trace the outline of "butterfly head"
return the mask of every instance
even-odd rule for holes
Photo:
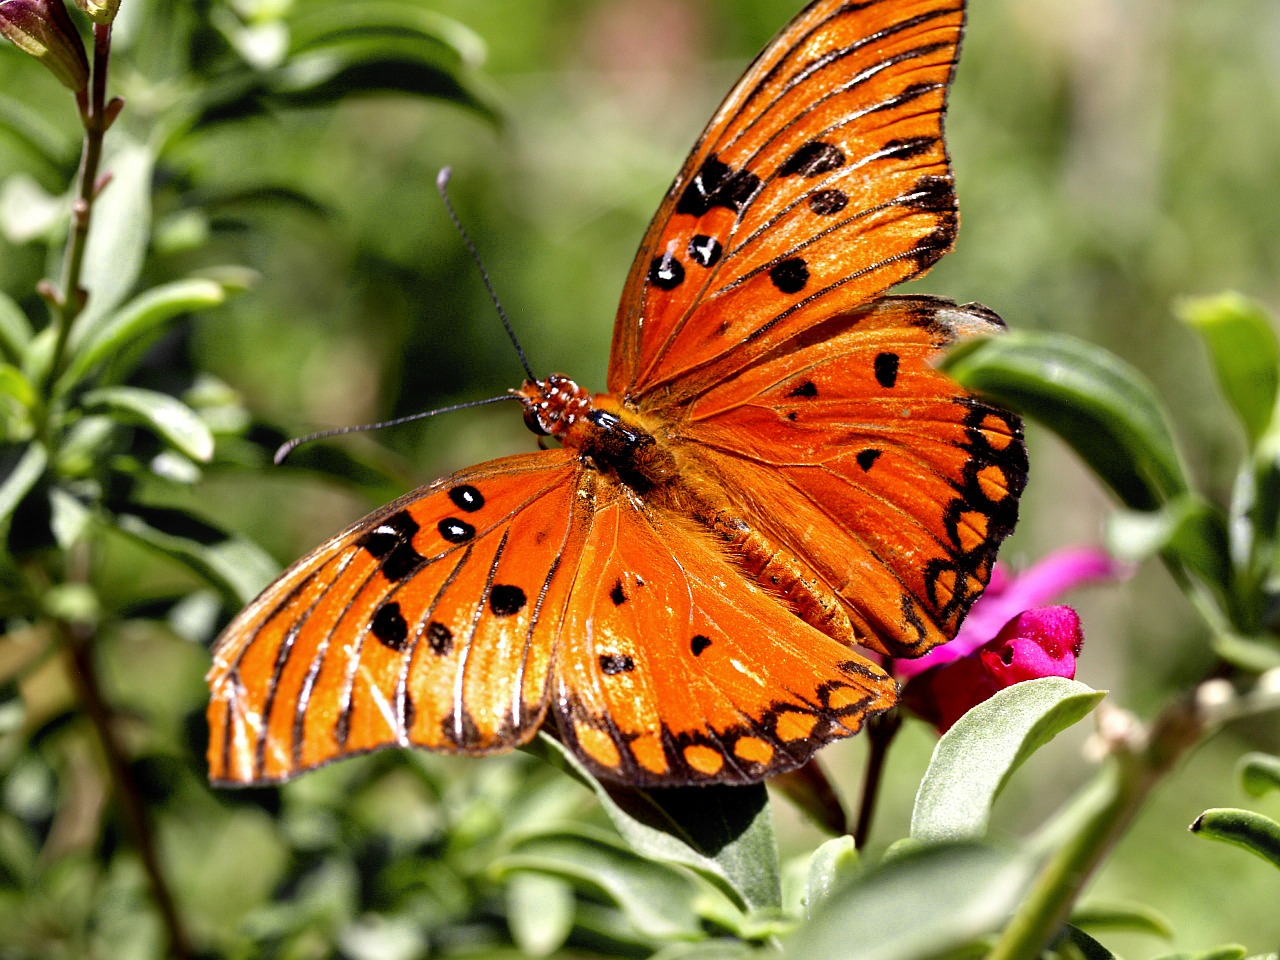
[[[575,424],[588,415],[593,408],[590,393],[565,376],[553,374],[542,380],[528,380],[512,393],[523,405],[525,422],[531,431],[541,436],[551,436],[562,440],[571,431]]]

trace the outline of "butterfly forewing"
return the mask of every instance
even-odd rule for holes
[[[848,607],[857,642],[893,656],[917,656],[953,636],[965,612],[987,582],[998,545],[1014,526],[1018,498],[1027,474],[1019,420],[968,395],[930,364],[939,349],[961,335],[997,332],[1000,322],[986,310],[924,297],[887,297],[827,324],[822,337],[778,355],[709,390],[692,405],[682,435],[713,470],[753,524],[803,558]]]
[[[923,271],[951,246],[956,228],[956,206],[942,134],[942,116],[963,22],[960,0],[884,0],[856,3],[825,0],[806,10],[744,76],[708,128],[660,209],[633,265],[615,329],[609,381],[611,391],[644,404],[672,404],[701,391],[800,331]]]
[[[616,488],[602,484],[595,501],[592,534],[580,557],[581,570],[567,613],[558,656],[556,703],[561,733],[599,775],[637,785],[660,786],[713,782],[748,782],[801,764],[823,743],[857,732],[865,718],[893,705],[894,682],[875,665],[796,618],[762,588],[745,580],[705,532],[679,517],[652,510]]]
[[[563,558],[579,548],[572,521],[578,471],[575,457],[563,450],[498,460],[439,481],[377,511],[296,564],[229,626],[215,653],[211,684],[209,765],[212,780],[230,783],[273,782],[341,756],[395,743],[472,753],[506,749],[531,737],[545,712],[552,643],[539,635],[543,616],[556,620],[568,594],[569,578],[558,576]]]

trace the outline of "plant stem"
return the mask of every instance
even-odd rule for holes
[[[68,670],[81,703],[89,716],[102,745],[119,811],[148,878],[153,898],[162,918],[170,943],[170,956],[184,960],[194,955],[175,901],[162,868],[144,799],[114,726],[112,711],[103,693],[93,656],[93,633],[58,618],[56,624],[69,660]]]
[[[82,123],[85,131],[78,177],[78,190],[72,205],[71,221],[64,261],[61,285],[54,300],[57,332],[48,378],[50,386],[55,381],[63,365],[68,339],[74,322],[85,307],[88,293],[81,288],[81,277],[91,222],[93,205],[98,189],[98,175],[105,132],[110,125],[106,93],[111,41],[111,23],[93,25],[94,49],[90,90],[78,95]]]
[[[1178,700],[1166,708],[1154,724],[1147,742],[1138,749],[1126,744],[1118,745],[1110,762],[1047,832],[1064,840],[1041,869],[1022,904],[986,960],[1035,960],[1058,933],[1083,889],[1109,851],[1130,826],[1156,785],[1201,737],[1206,729],[1192,704]]]
[[[888,749],[901,726],[901,718],[897,709],[873,718],[867,722],[867,733],[869,752],[857,822],[853,835],[856,848],[862,851],[868,839],[873,820]]]

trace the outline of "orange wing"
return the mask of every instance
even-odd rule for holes
[[[929,363],[939,348],[961,336],[994,332],[1004,325],[985,308],[926,297],[886,297],[826,323],[734,378],[712,387],[692,404],[674,436],[699,463],[709,466],[751,525],[804,560],[815,576],[845,602],[856,641],[890,656],[916,657],[953,636],[964,614],[986,585],[999,542],[1012,530],[1027,469],[1019,419],[966,394]]]
[[[797,618],[725,557],[706,531],[677,516],[650,507],[623,487],[601,478],[592,495],[592,530],[578,561],[578,576],[565,615],[557,656],[554,697],[560,733],[596,774],[646,788],[714,782],[752,782],[803,763],[823,743],[856,733],[867,716],[889,709],[897,697],[894,682],[877,666]]]
[[[891,706],[895,684],[877,667],[800,621],[720,556],[706,532],[672,516],[652,517],[626,488],[560,450],[498,460],[436,482],[378,510],[297,563],[234,620],[218,643],[211,672],[209,779],[222,785],[276,782],[341,757],[395,744],[471,755],[504,751],[527,741],[542,723],[553,695],[561,733],[596,773],[637,786],[746,781],[797,765],[825,741],[855,733],[866,715]]]
[[[278,781],[336,758],[394,744],[477,754],[509,749],[531,738],[546,714],[553,646],[544,625],[560,622],[572,579],[561,559],[575,557],[583,539],[572,518],[580,469],[573,454],[559,450],[501,459],[440,480],[378,510],[299,561],[235,619],[218,642],[211,671],[209,770],[214,783],[239,784]]]
[[[942,137],[942,114],[963,25],[963,0],[820,0],[806,9],[775,39],[727,97],[667,194],[633,264],[617,319],[609,373],[610,393],[641,406],[676,404],[724,378],[815,323],[854,306],[923,271],[951,247],[958,222],[951,173]]]

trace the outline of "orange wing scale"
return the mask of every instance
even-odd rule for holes
[[[670,189],[632,267],[616,323],[609,391],[641,404],[650,395],[671,404],[719,381],[796,333],[922,272],[952,246],[957,222],[952,178],[942,137],[942,116],[963,23],[961,0],[874,0],[858,3],[824,0],[809,7],[775,41],[731,92]]]
[[[801,764],[822,743],[857,732],[866,716],[888,709],[896,698],[895,684],[879,667],[801,621],[761,587],[746,580],[701,529],[678,516],[646,507],[612,484],[600,482],[595,493],[592,533],[579,561],[579,576],[560,636],[555,699],[561,733],[597,773],[634,784],[655,786],[705,781],[746,782]]]
[[[929,363],[939,349],[961,336],[996,332],[1002,325],[988,310],[925,297],[888,297],[828,322],[819,334],[711,389],[691,405],[676,435],[710,465],[745,516],[751,517],[768,537],[803,558],[847,606],[857,642],[890,656],[918,656],[953,636],[965,611],[986,584],[997,547],[1015,523],[1017,499],[1025,483],[1026,463],[1019,422],[1005,412],[963,394]]]
[[[963,0],[817,0],[775,39],[729,95],[678,176],[641,245],[619,309],[608,378],[613,397],[595,397],[558,374],[514,390],[531,425],[562,440],[563,448],[484,464],[422,488],[369,516],[298,562],[227,627],[210,671],[210,778],[223,785],[274,782],[345,755],[398,743],[472,755],[507,750],[526,742],[548,717],[594,773],[638,787],[750,781],[802,764],[821,744],[853,733],[897,696],[891,677],[851,649],[858,643],[890,656],[915,656],[950,638],[989,578],[996,549],[1013,524],[1027,469],[1018,420],[966,393],[931,365],[937,351],[958,338],[1003,326],[986,308],[923,297],[880,297],[889,286],[923,272],[952,245],[958,218],[941,122],[963,23]]]
[[[533,736],[545,713],[552,648],[541,635],[543,618],[557,620],[570,584],[559,559],[580,549],[581,537],[572,524],[578,470],[575,457],[562,449],[495,461],[431,484],[375,512],[297,563],[227,628],[210,672],[210,779],[229,783],[278,781],[336,758],[396,743],[477,754],[509,749]]]

